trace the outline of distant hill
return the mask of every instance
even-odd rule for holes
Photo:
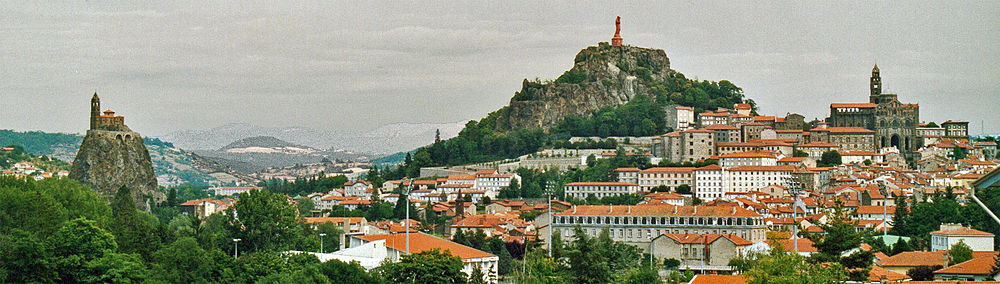
[[[315,151],[316,150],[306,146],[303,146],[287,142],[277,138],[269,136],[254,136],[256,137],[243,138],[227,145],[219,149],[219,151],[223,151],[238,150],[250,148],[266,148],[271,149],[292,148]]]
[[[403,151],[408,151],[433,141],[437,130],[441,130],[441,137],[445,139],[456,136],[466,122],[456,122],[454,123],[399,123],[383,125],[371,131],[360,133],[329,131],[323,131],[301,127],[282,127],[272,128],[243,123],[233,123],[205,130],[187,130],[174,132],[158,137],[163,140],[171,142],[181,148],[189,150],[216,150],[241,139],[259,136],[268,136],[292,143],[330,152],[363,154],[367,156],[380,156]]]
[[[198,168],[194,165],[199,158],[192,157],[191,153],[175,147],[170,143],[155,138],[143,137],[143,144],[147,147],[159,186],[169,186],[187,183],[203,186],[213,183],[229,181],[236,181],[235,177],[228,177],[224,175],[213,176],[213,174],[222,170],[209,167]],[[66,163],[73,161],[79,149],[83,136],[77,134],[51,133],[37,131],[21,132],[10,130],[0,130],[0,145],[17,145],[23,147],[26,152],[37,155],[44,155],[58,159]]]

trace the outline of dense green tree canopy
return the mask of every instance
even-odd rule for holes
[[[466,283],[467,279],[467,275],[461,271],[464,265],[460,258],[439,250],[435,249],[434,250],[424,251],[403,256],[399,262],[385,264],[379,267],[377,272],[388,281],[394,283]]]

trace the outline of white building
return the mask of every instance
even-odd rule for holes
[[[358,262],[371,263],[378,258],[377,264],[386,259],[391,262],[399,262],[402,256],[408,253],[415,253],[437,249],[460,258],[464,265],[462,271],[469,276],[477,265],[484,275],[484,280],[488,283],[498,283],[498,257],[492,254],[469,247],[444,239],[418,232],[409,234],[409,249],[407,253],[407,234],[400,233],[392,234],[352,236],[350,240],[350,248],[345,250],[337,256],[330,257],[348,261],[352,258],[361,258]],[[385,253],[377,251],[384,248]]]
[[[347,196],[355,196],[360,197],[363,199],[369,199],[371,196],[373,187],[371,183],[363,180],[348,182],[344,184],[344,194]]]
[[[564,185],[564,192],[569,196],[580,199],[584,199],[591,195],[593,195],[598,198],[628,194],[633,194],[637,192],[639,187],[636,184],[624,182],[572,182]]]
[[[683,184],[694,187],[694,182],[692,174],[695,168],[691,167],[654,167],[648,169],[639,171],[635,173],[637,184],[642,191],[648,191],[652,188],[660,186],[667,186],[674,190],[679,186]],[[628,176],[632,173],[628,171],[621,171],[619,174],[619,182],[626,182]],[[625,181],[621,178],[625,176]]]
[[[781,158],[780,153],[777,153],[769,151],[747,151],[743,152],[726,154],[719,155],[719,165],[724,168],[729,168],[743,166],[773,166],[777,165],[777,161]]]
[[[951,246],[956,244],[961,241],[968,245],[974,251],[994,251],[994,235],[990,233],[977,230],[963,226],[959,224],[940,224],[940,230],[930,233],[931,239],[931,250],[934,251],[951,249]]]

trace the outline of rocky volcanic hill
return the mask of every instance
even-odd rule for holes
[[[591,46],[576,54],[574,66],[553,82],[533,82],[524,80],[520,91],[515,94],[507,108],[497,122],[498,129],[549,128],[555,125],[568,115],[573,114],[585,117],[602,108],[621,105],[640,95],[651,96],[650,88],[653,83],[665,81],[676,73],[670,69],[669,59],[663,50],[628,46],[613,46],[602,43],[598,46]]]
[[[89,186],[101,196],[111,200],[120,187],[125,186],[131,189],[133,197],[139,208],[148,209],[149,205],[165,200],[165,195],[158,190],[156,177],[148,151],[138,133],[122,131],[88,130],[73,163],[69,177]]]

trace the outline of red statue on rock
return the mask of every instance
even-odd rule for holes
[[[616,29],[615,33],[611,41],[612,46],[622,46],[622,42],[623,40],[621,36],[620,35],[620,16],[618,16],[615,21]]]

